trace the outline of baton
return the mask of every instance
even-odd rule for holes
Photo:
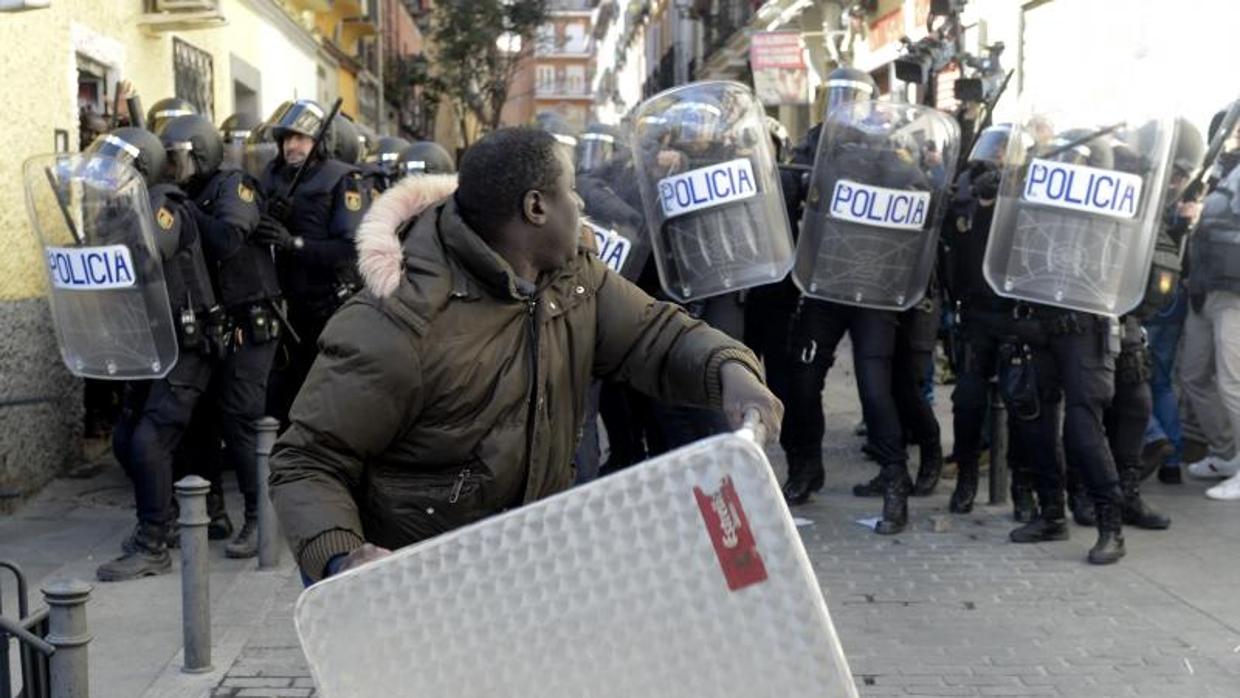
[[[61,195],[56,177],[53,173],[50,166],[44,166],[45,175],[50,185],[60,211],[68,228],[78,244],[83,244],[85,240],[74,224],[68,210],[67,205]]]
[[[275,301],[271,301],[270,305],[273,311],[281,321],[295,343],[300,345],[302,341],[300,337],[290,322],[280,303]]]
[[[1052,158],[1095,139],[1109,134],[1121,128],[1126,125],[1127,121],[1121,121],[1111,125],[1097,130],[1083,137],[1074,140],[1042,156],[1044,158]]]

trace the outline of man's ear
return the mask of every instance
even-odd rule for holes
[[[530,190],[525,193],[522,202],[522,212],[525,219],[530,223],[534,225],[541,226],[545,224],[547,220],[547,202],[543,193],[537,190]]]

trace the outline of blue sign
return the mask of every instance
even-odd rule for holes
[[[833,217],[857,223],[879,227],[912,230],[919,230],[924,226],[930,207],[932,194],[928,191],[911,191],[890,189],[841,179],[835,183],[828,213]]]
[[[59,289],[93,291],[133,287],[136,283],[134,266],[128,247],[124,245],[71,248],[45,247],[53,287]]]
[[[756,181],[751,163],[747,157],[717,164],[661,179],[658,184],[659,202],[666,220],[671,218],[695,211],[749,198],[757,194]]]
[[[1121,218],[1135,218],[1140,200],[1143,181],[1140,176],[1129,173],[1034,158],[1030,163],[1022,198],[1027,201],[1067,209]]]

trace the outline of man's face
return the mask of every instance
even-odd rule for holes
[[[580,214],[585,205],[575,191],[575,176],[573,164],[569,156],[557,148],[556,157],[561,167],[561,174],[553,186],[543,193],[547,209],[547,221],[544,227],[544,250],[546,254],[544,267],[550,269],[562,267],[576,255],[580,234]]]
[[[289,164],[295,166],[301,165],[309,155],[313,147],[314,141],[308,136],[297,133],[292,133],[286,136],[282,144],[282,148],[284,160]]]

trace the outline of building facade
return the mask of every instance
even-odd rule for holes
[[[80,150],[79,127],[83,113],[112,118],[119,81],[131,81],[146,108],[163,97],[184,97],[217,124],[235,111],[248,110],[265,117],[284,99],[346,96],[346,111],[378,120],[377,102],[368,112],[365,47],[372,32],[364,3],[336,0],[201,0],[196,2],[56,0],[47,7],[2,15],[6,47],[0,53],[0,66],[15,106],[0,115],[0,242],[7,252],[0,260],[0,396],[0,507],[29,495],[69,465],[81,461],[82,384],[62,367],[45,298],[44,257],[26,218],[21,163],[36,155]]]

